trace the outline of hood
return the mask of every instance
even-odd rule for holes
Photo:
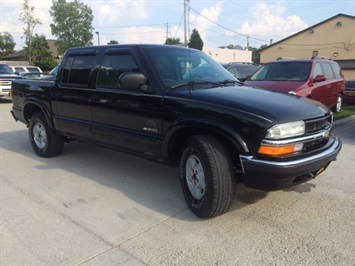
[[[23,78],[15,74],[0,74],[0,78],[5,79],[21,79]]]
[[[297,91],[297,89],[301,87],[306,82],[304,81],[264,81],[266,80],[260,81],[254,81],[248,80],[244,82],[245,85],[257,88],[263,88],[269,90],[280,92],[287,93],[291,91]]]
[[[201,107],[205,103],[223,108],[233,109],[238,112],[248,113],[254,116],[261,117],[274,123],[282,123],[300,120],[306,120],[321,117],[329,112],[328,108],[321,104],[321,103],[289,94],[273,92],[271,91],[243,86],[231,86],[227,87],[220,87],[205,89],[196,89],[189,92],[189,90],[177,91],[171,92],[178,95],[179,98],[184,98],[201,103]]]

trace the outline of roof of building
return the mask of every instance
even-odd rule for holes
[[[340,13],[336,15],[325,20],[321,22],[311,26],[305,29],[287,37],[279,41],[269,45],[266,47],[259,50],[262,51],[263,51],[268,49],[285,41],[286,40],[293,38],[293,37],[305,32],[307,32],[322,24],[326,23],[331,20],[338,17],[347,17],[353,19],[355,19],[355,16],[353,16],[345,14]]]
[[[25,49],[21,49],[23,50],[13,52],[13,53],[6,56],[2,57],[2,61],[3,60],[15,61],[23,59],[25,56]],[[53,58],[59,58],[60,56],[57,49],[56,40],[49,40],[51,39],[47,40],[47,41],[49,48],[49,49],[52,53]]]

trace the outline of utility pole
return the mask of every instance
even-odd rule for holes
[[[187,0],[188,9],[187,18],[188,32],[188,36],[190,37],[191,36],[190,27],[190,10],[189,1],[191,0]]]
[[[166,24],[166,41],[169,37],[169,26],[170,28],[168,21]]]
[[[94,32],[97,34],[98,38],[98,45],[100,45],[100,34],[97,30],[97,32]]]
[[[186,47],[188,46],[187,35],[187,6],[188,0],[184,0],[184,46]]]

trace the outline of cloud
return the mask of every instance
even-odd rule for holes
[[[148,15],[146,5],[146,1],[142,0],[111,1],[103,0],[87,3],[92,9],[94,14],[94,18],[95,18],[97,22],[97,26],[103,26],[114,23],[123,22],[127,21],[127,20],[131,21],[131,19],[138,21],[148,19]]]
[[[148,27],[128,27],[130,28],[125,28],[119,32],[117,34],[117,38],[116,40],[120,43],[146,43],[159,44],[163,44],[165,43],[165,39],[166,33],[164,28]]]
[[[274,4],[270,5],[264,2],[259,2],[254,6],[250,10],[250,17],[248,21],[244,21],[239,31],[244,34],[248,34],[253,37],[267,40],[272,39],[275,41],[286,37],[302,30],[309,26],[304,22],[297,16],[283,16],[286,10],[283,1],[279,1]]]
[[[202,15],[196,14],[192,14],[190,17],[190,21],[198,31],[202,39],[207,39],[208,37],[208,29],[215,26],[214,22],[218,21],[221,14],[223,3],[223,1],[218,1],[215,5],[208,7],[202,9],[199,13]]]

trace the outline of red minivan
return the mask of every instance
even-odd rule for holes
[[[312,57],[312,59],[287,59],[279,58],[275,61],[271,61],[265,64],[248,79],[244,83],[248,86],[263,88],[269,90],[292,94],[316,100],[331,108],[335,112],[340,112],[343,104],[343,98],[345,91],[345,81],[340,67],[335,61],[321,57]]]

